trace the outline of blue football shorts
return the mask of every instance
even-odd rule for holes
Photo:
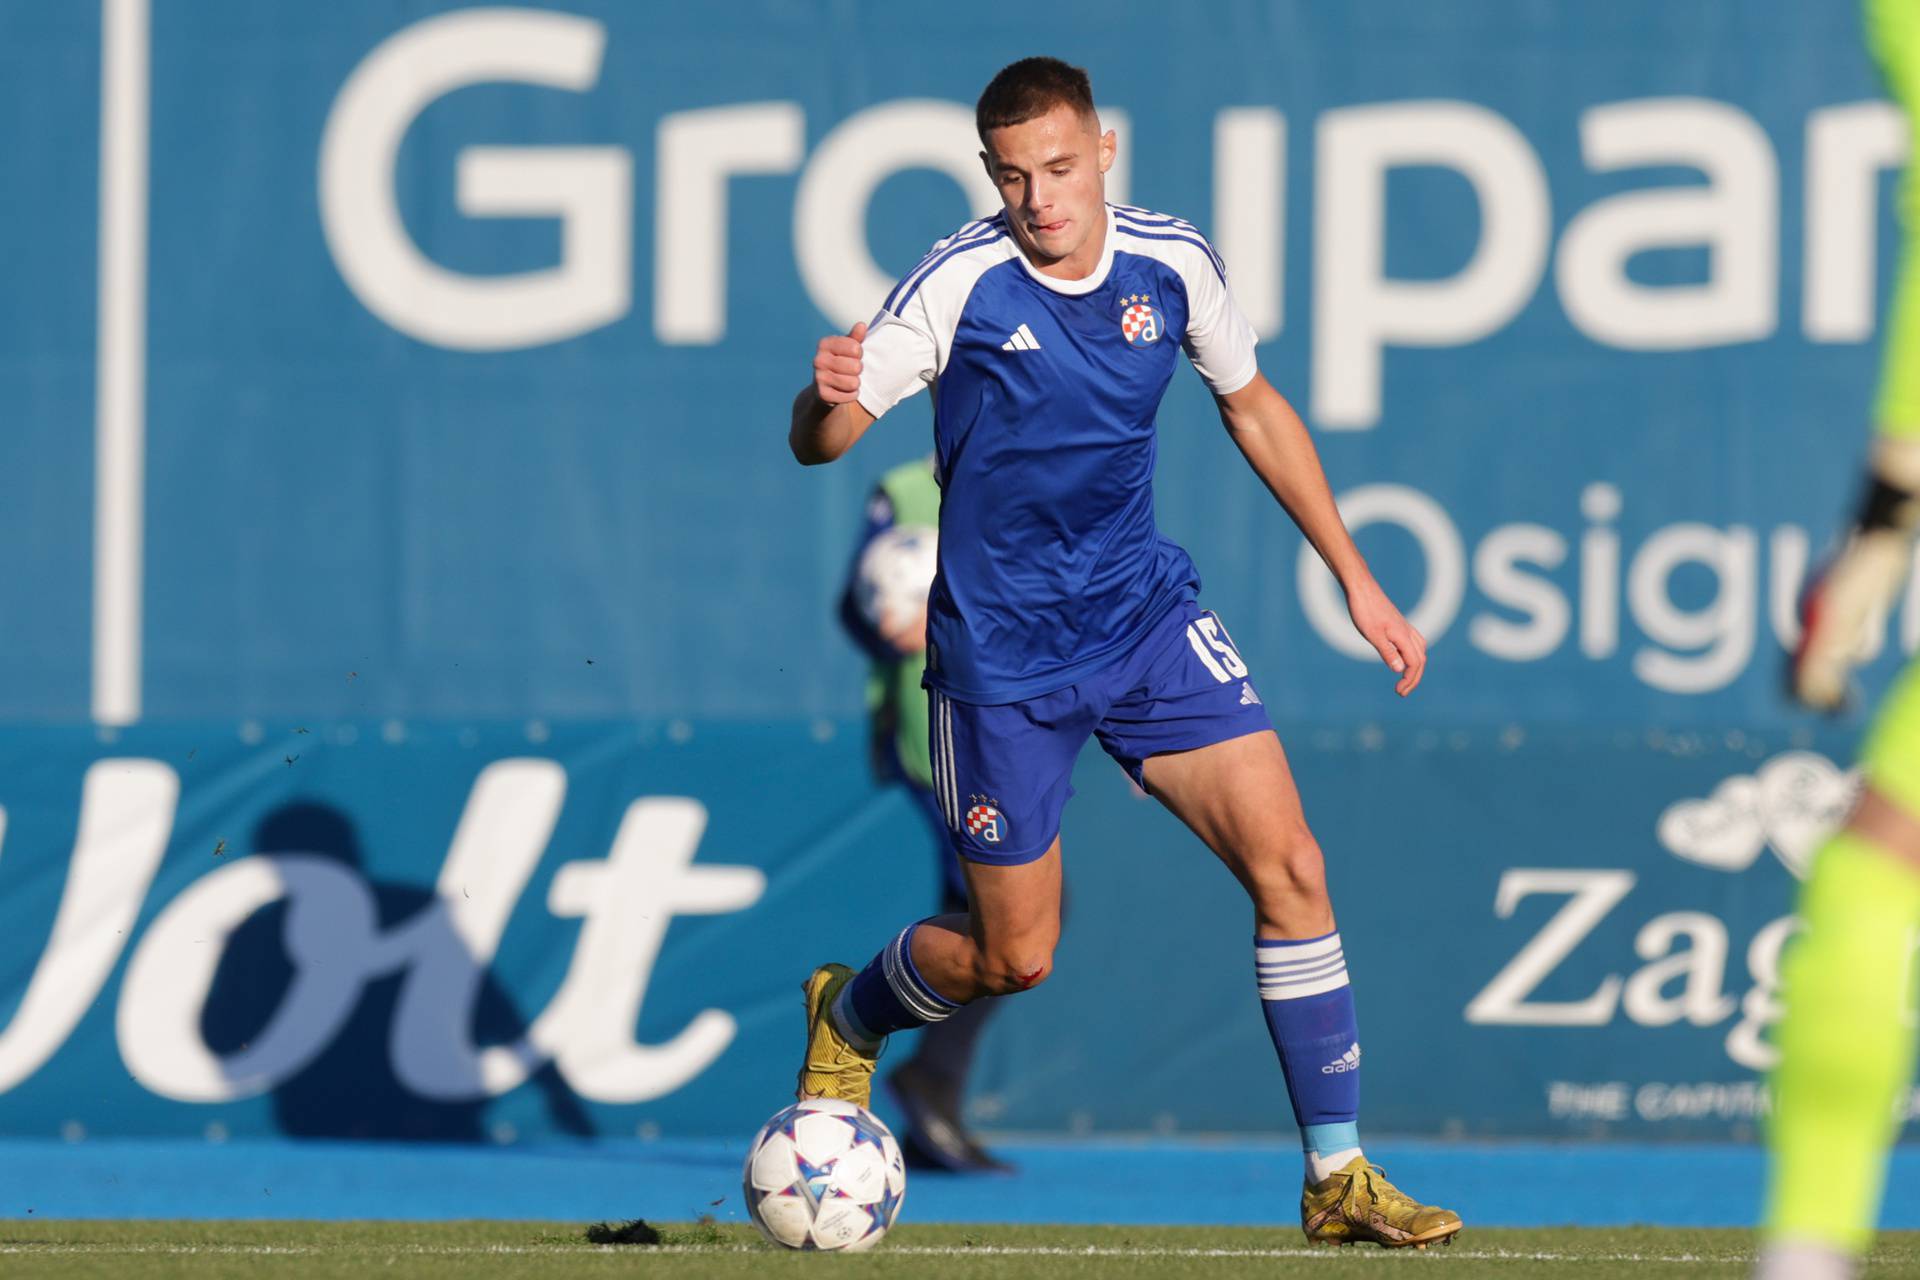
[[[1089,735],[1139,784],[1144,760],[1156,755],[1199,748],[1272,728],[1245,664],[1217,616],[1186,599],[1170,609],[1125,656],[1074,685],[1027,700],[998,705],[969,705],[930,689],[930,734],[936,799],[958,857],[985,864],[1017,865],[1041,858],[1058,835],[1074,764]]]

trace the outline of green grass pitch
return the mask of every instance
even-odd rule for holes
[[[1538,1278],[1745,1278],[1752,1261],[1753,1237],[1745,1231],[1636,1228],[1592,1229],[1466,1230],[1456,1245],[1424,1251],[1308,1250],[1292,1229],[904,1225],[871,1254],[853,1256],[785,1253],[763,1245],[749,1226],[662,1225],[657,1244],[593,1244],[581,1224],[543,1223],[80,1222],[14,1221],[0,1226],[0,1275],[23,1276],[264,1277],[548,1277],[587,1276],[721,1278],[803,1273],[817,1276],[947,1278],[1160,1276],[1212,1280],[1421,1276],[1526,1280]],[[1868,1275],[1920,1275],[1920,1233],[1899,1233],[1882,1240]]]

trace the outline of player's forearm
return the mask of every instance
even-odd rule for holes
[[[809,384],[794,399],[789,437],[790,449],[800,464],[810,466],[834,461],[844,454],[859,437],[872,420],[856,402],[831,406],[822,399],[813,385]]]
[[[1372,580],[1371,573],[1343,523],[1308,430],[1286,399],[1261,380],[1247,403],[1234,404],[1240,393],[1222,402],[1222,417],[1231,437],[1253,469],[1347,591]]]

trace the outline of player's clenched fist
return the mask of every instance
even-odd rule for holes
[[[867,327],[866,322],[856,322],[847,336],[833,335],[821,339],[814,359],[815,389],[820,399],[829,404],[837,405],[855,401],[859,390],[862,365],[862,346]]]

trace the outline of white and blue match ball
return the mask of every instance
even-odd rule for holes
[[[769,1119],[752,1141],[743,1170],[743,1190],[751,1219],[769,1243],[795,1250],[857,1252],[872,1248],[883,1238],[898,1216],[907,1184],[904,1163],[898,1143],[883,1123],[870,1112],[844,1100],[818,1099],[792,1104]]]

